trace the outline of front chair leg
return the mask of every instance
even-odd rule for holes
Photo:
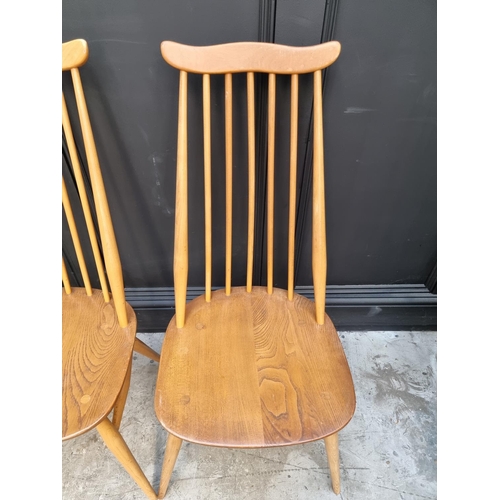
[[[165,497],[173,469],[180,449],[182,444],[182,439],[177,437],[172,434],[169,434],[167,441],[161,476],[159,490],[158,495],[158,499],[162,499]]]
[[[331,476],[333,490],[336,495],[340,495],[340,466],[339,453],[338,438],[338,434],[336,433],[324,439]]]
[[[125,469],[150,500],[157,500],[157,497],[151,485],[144,474],[121,435],[113,424],[106,418],[96,427],[105,443]]]
[[[113,425],[119,430],[129,389],[130,385],[131,375],[132,361],[132,357],[131,357],[125,378],[122,388],[115,403],[112,420]]]
[[[161,361],[160,360],[160,355],[143,342],[140,339],[136,338],[134,344],[134,351],[135,351],[157,362]]]

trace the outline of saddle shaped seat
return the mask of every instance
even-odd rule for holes
[[[119,325],[113,301],[105,302],[102,291],[93,288],[92,295],[88,296],[84,288],[73,288],[71,294],[62,293],[62,304],[63,314],[62,318],[63,346],[62,358],[63,396],[62,406],[63,412],[63,441],[83,434],[97,425],[111,412],[122,388],[133,352],[136,330],[136,318],[133,309],[127,304],[128,325],[124,328]]]
[[[156,412],[163,426],[171,433],[190,442],[214,446],[255,448],[298,444],[324,438],[342,429],[352,417],[355,407],[354,389],[348,364],[334,325],[327,316],[323,326],[316,323],[314,303],[297,293],[290,302],[285,290],[274,288],[272,295],[263,287],[253,287],[251,294],[243,287],[234,287],[228,297],[223,289],[214,292],[210,303],[201,296],[187,304],[185,327],[178,329],[173,319],[167,330],[162,350],[156,397]]]

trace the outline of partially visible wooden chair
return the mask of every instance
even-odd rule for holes
[[[255,448],[294,445],[324,438],[334,493],[340,493],[338,433],[352,418],[355,408],[355,394],[350,370],[335,327],[325,312],[326,268],[327,264],[325,210],[322,109],[322,69],[332,64],[340,54],[340,44],[336,42],[301,48],[270,44],[245,42],[205,47],[193,47],[166,41],[161,44],[161,52],[167,63],[180,70],[174,261],[175,315],[168,326],[162,350],[155,397],[155,408],[158,419],[169,433],[159,488],[159,499],[165,496],[175,462],[183,440],[204,445],[235,448]],[[314,302],[294,293],[294,239],[295,227],[299,74],[314,73],[314,117],[312,239]],[[186,304],[188,268],[188,149],[187,116],[188,72],[203,74],[206,293]],[[247,72],[248,138],[248,243],[246,287],[231,287],[232,232],[232,73]],[[288,291],[273,287],[274,189],[276,74],[291,75],[290,184],[288,267]],[[225,74],[226,188],[226,268],[225,289],[212,292],[211,185],[210,74]],[[255,123],[254,72],[269,73],[267,196],[267,287],[252,286],[253,269],[255,200]]]
[[[100,282],[101,289],[92,289],[73,211],[64,179],[62,183],[62,201],[85,288],[72,287],[64,260],[62,262],[63,287],[62,292],[62,432],[63,441],[79,436],[96,427],[107,446],[150,499],[157,499],[156,494],[119,432],[120,425],[130,383],[133,349],[159,362],[159,355],[136,337],[136,319],[134,311],[126,301],[120,260],[82,85],[79,69],[88,59],[88,48],[85,40],[75,40],[62,44],[62,70],[71,72],[86,154],[104,261],[102,259],[89,205],[65,99],[63,93],[62,102],[62,123],[90,241]],[[107,416],[113,411],[112,422]]]

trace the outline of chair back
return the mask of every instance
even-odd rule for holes
[[[82,133],[91,187],[91,192],[87,193],[80,162],[64,94],[62,96],[62,123],[71,161],[72,173],[75,180],[96,267],[103,295],[106,302],[110,302],[110,290],[120,326],[124,327],[128,326],[123,278],[121,264],[98,157],[84,94],[79,68],[85,64],[89,54],[86,40],[78,39],[62,44],[62,71],[70,71],[77,105],[79,125]],[[62,198],[64,210],[87,295],[91,296],[93,292],[83,252],[78,229],[65,182],[63,177],[62,184]],[[71,294],[70,280],[64,258],[62,262],[63,283],[66,293]],[[93,200],[97,221],[97,232],[92,215],[89,199]]]
[[[207,301],[211,301],[212,252],[211,147],[210,75],[225,74],[225,143],[226,199],[225,294],[231,295],[233,170],[232,73],[243,73],[247,74],[248,156],[248,225],[246,290],[252,292],[255,218],[255,136],[255,93],[254,76],[256,72],[268,74],[267,198],[265,210],[267,215],[267,290],[270,295],[273,291],[275,157],[276,99],[276,75],[290,75],[291,87],[290,118],[290,165],[288,243],[288,299],[293,301],[294,289],[295,221],[296,217],[299,74],[314,73],[313,124],[312,249],[313,280],[317,323],[324,324],[327,262],[326,243],[323,142],[322,92],[322,70],[333,63],[340,54],[340,43],[335,41],[309,47],[294,47],[258,42],[242,42],[200,47],[189,46],[165,40],[161,45],[161,53],[166,62],[180,70],[179,100],[174,258],[174,285],[177,328],[184,326],[188,272],[188,136],[187,114],[188,94],[188,73],[203,74],[204,181],[205,215],[205,296]]]

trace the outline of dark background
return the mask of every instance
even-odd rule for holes
[[[139,331],[163,331],[173,310],[173,250],[177,124],[178,71],[165,63],[158,48],[164,39],[196,45],[241,41],[262,41],[301,46],[337,40],[343,45],[339,60],[324,72],[324,117],[327,235],[328,239],[327,310],[337,327],[357,329],[378,328],[434,328],[436,324],[436,195],[436,2],[425,0],[308,0],[260,0],[92,1],[63,0],[62,42],[81,37],[88,41],[90,57],[81,73],[122,261],[127,298],[138,314]],[[203,153],[200,75],[189,75],[189,177],[190,243],[189,296],[196,296],[204,282]],[[296,282],[299,292],[312,298],[311,255],[311,208],[310,203],[312,78],[307,74],[300,77]],[[247,212],[246,75],[233,76],[234,173],[233,285],[244,285],[246,272]],[[289,142],[289,77],[278,76],[277,122],[276,155],[275,285],[286,288]],[[213,284],[224,285],[224,167],[224,107],[223,76],[212,77]],[[256,76],[257,172],[257,203],[266,199],[266,157],[267,79]],[[256,214],[254,284],[266,283],[265,213],[262,207]],[[63,250],[76,285],[80,280],[68,232],[63,221]],[[69,75],[63,73],[63,86],[71,113],[75,108]],[[73,197],[74,190],[63,140],[63,172]],[[79,132],[75,130],[81,156],[85,156]]]

